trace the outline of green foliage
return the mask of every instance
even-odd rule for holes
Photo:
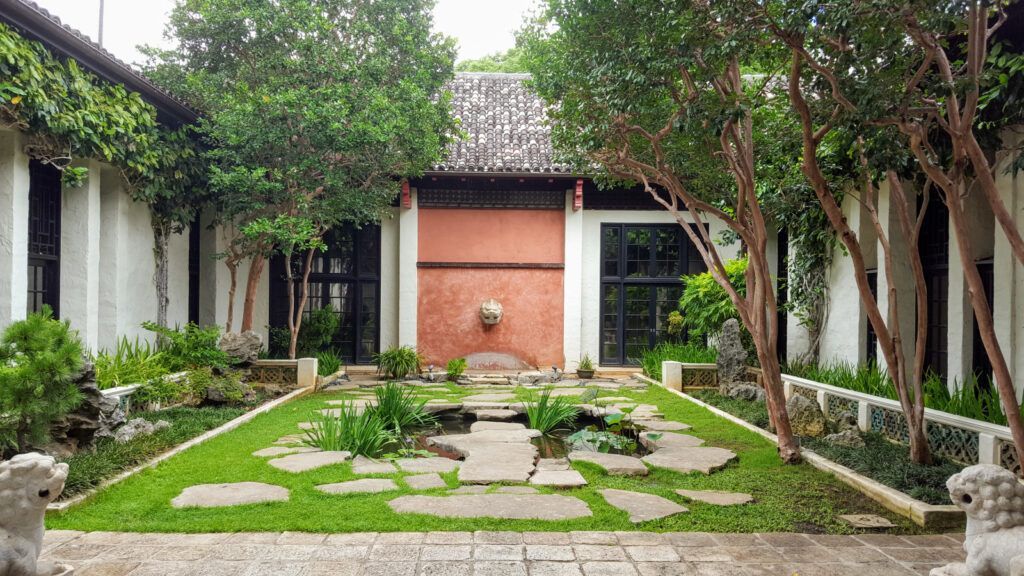
[[[403,386],[396,382],[390,382],[382,386],[375,388],[376,404],[365,409],[377,417],[393,434],[397,436],[409,433],[414,428],[432,425],[437,420],[425,411],[426,400],[418,398],[413,388]]]
[[[504,52],[496,52],[477,59],[463,60],[456,63],[455,70],[459,72],[508,73],[524,73],[528,71],[523,58],[523,54],[521,49],[514,47]]]
[[[381,455],[385,447],[394,438],[387,429],[385,423],[371,411],[360,412],[353,403],[345,403],[338,407],[339,416],[326,416],[319,412],[315,412],[310,415],[311,428],[305,432],[305,444],[327,451],[348,451],[355,455],[374,457]]]
[[[314,355],[330,346],[339,330],[341,323],[341,318],[332,306],[328,305],[322,308],[311,311],[304,319],[300,328],[297,343],[297,351],[300,356]]]
[[[573,450],[608,453],[614,450],[619,453],[628,454],[634,453],[636,449],[636,442],[628,437],[605,430],[596,430],[592,426],[572,434],[566,438],[566,442],[571,445]]]
[[[649,350],[645,350],[641,358],[641,364],[644,374],[660,382],[662,375],[661,369],[663,361],[674,361],[686,363],[715,363],[717,354],[715,350],[699,344],[684,344],[662,343]]]
[[[457,381],[463,374],[467,368],[468,364],[465,358],[457,358],[448,361],[446,365],[446,377],[448,381],[453,382]]]
[[[336,350],[326,350],[317,353],[318,365],[318,374],[321,376],[329,376],[339,371],[344,364],[343,360]]]
[[[393,346],[375,355],[374,360],[378,367],[378,374],[393,380],[400,380],[411,374],[419,373],[424,359],[412,346],[403,346],[397,347]]]
[[[189,323],[182,329],[177,327],[173,329],[162,327],[152,322],[144,322],[142,327],[159,335],[159,349],[163,354],[167,368],[172,372],[205,367],[224,369],[229,367],[233,362],[230,356],[219,348],[220,330],[215,326],[203,328],[194,323]]]
[[[682,335],[685,327],[685,320],[681,313],[677,310],[675,310],[670,312],[666,319],[666,326],[665,331],[669,336],[678,337]]]
[[[558,428],[574,424],[580,411],[569,398],[562,396],[552,396],[552,388],[547,388],[539,396],[535,395],[525,403],[526,411],[529,423],[529,428],[534,429],[546,434]]]
[[[81,401],[81,394],[73,381],[83,367],[83,347],[76,333],[70,329],[68,322],[54,319],[51,308],[46,307],[40,312],[31,314],[24,320],[14,322],[5,329],[0,340],[0,449],[8,446],[22,452],[47,441],[51,424],[78,406]]]
[[[144,383],[164,375],[169,372],[164,363],[164,354],[158,351],[147,341],[137,338],[132,342],[126,337],[122,337],[118,342],[115,351],[100,351],[94,360],[97,384],[100,389],[105,389],[133,384]]]
[[[716,390],[708,389],[695,391],[690,394],[700,400],[717,407],[751,424],[768,431],[770,424],[770,418],[765,404],[761,402],[755,402],[721,396]]]
[[[579,371],[590,372],[594,370],[593,360],[589,356],[589,354],[584,354],[578,365],[577,370]]]
[[[684,290],[680,300],[680,309],[691,337],[708,336],[716,336],[725,321],[731,319],[738,319],[738,314],[734,305],[724,288],[715,280],[710,272],[705,272],[683,276]],[[747,258],[739,258],[725,263],[725,269],[728,280],[742,298],[746,296],[746,278]]]

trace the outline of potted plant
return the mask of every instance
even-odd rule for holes
[[[576,373],[579,379],[590,379],[594,377],[595,370],[591,359],[588,354],[585,354],[579,362]]]

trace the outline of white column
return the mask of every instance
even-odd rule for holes
[[[99,162],[89,161],[87,165],[89,171],[86,182],[80,187],[62,190],[60,284],[60,314],[63,319],[67,319],[78,332],[86,347],[95,350],[98,345],[100,249],[100,188],[101,172]]]
[[[397,344],[399,340],[399,330],[402,320],[399,314],[399,286],[400,282],[399,259],[400,217],[401,207],[393,210],[381,221],[380,259],[381,266],[380,275],[380,345],[382,350]]]
[[[574,191],[570,190],[566,195],[566,215],[564,249],[564,272],[563,276],[564,294],[564,325],[563,329],[564,339],[563,345],[565,358],[564,369],[568,372],[575,370],[582,356],[582,299],[583,289],[582,285],[583,267],[583,209],[573,211]],[[592,358],[595,362],[598,358]]]
[[[1024,385],[1024,354],[1018,353],[1018,342],[1024,335],[1024,306],[1018,306],[1024,296],[1024,275],[1001,227],[996,227],[994,234],[993,279],[994,287],[994,328],[1000,345],[1003,351],[1020,401]],[[994,172],[1001,199],[1019,228],[1024,229],[1024,203],[1020,199],[1024,193],[1021,180],[1005,169],[1012,156],[1002,152]],[[1020,137],[1008,132],[1008,137],[1018,142]],[[1008,142],[1006,148],[1010,148],[1016,142]]]
[[[27,309],[27,268],[29,189],[29,160],[23,151],[23,137],[20,133],[11,131],[0,131],[0,330],[15,321],[25,317]]]
[[[398,344],[402,346],[415,346],[417,342],[418,280],[418,191],[413,187],[410,191],[411,199],[411,207],[407,209],[400,209],[399,222],[399,251]]]
[[[111,170],[105,170],[100,180],[100,214],[103,225],[100,231],[100,264],[103,272],[99,279],[99,314],[98,327],[99,337],[98,344],[100,348],[113,349],[119,336],[122,299],[126,296],[123,292],[120,278],[122,274],[129,274],[130,270],[124,268],[129,264],[121,256],[123,239],[121,234],[122,202],[126,200],[126,194],[121,179]]]
[[[892,205],[888,183],[884,182],[880,185],[877,205],[878,217],[882,228],[889,240],[894,276],[894,285],[897,291],[899,306],[896,312],[897,318],[889,318],[888,313],[888,297],[889,281],[886,276],[884,261],[884,253],[881,245],[877,246],[878,262],[877,289],[879,309],[889,323],[899,321],[903,338],[903,352],[906,358],[913,358],[915,343],[916,295],[914,281],[909,259],[911,249],[904,240],[899,227],[898,214]],[[912,217],[917,210],[911,210]],[[907,370],[913,370],[908,365]]]

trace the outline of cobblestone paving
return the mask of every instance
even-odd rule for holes
[[[75,565],[77,576],[569,576],[891,576],[926,574],[933,566],[963,560],[962,534],[918,536],[878,534],[854,536],[823,536],[785,533],[741,534],[610,532],[472,532],[314,534],[300,533],[171,534],[53,531],[46,533],[44,557]]]

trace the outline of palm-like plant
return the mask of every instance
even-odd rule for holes
[[[311,415],[310,420],[312,426],[306,433],[305,444],[327,451],[345,451],[368,457],[376,457],[382,453],[386,445],[394,439],[383,422],[375,414],[368,410],[361,413],[353,403],[345,403],[338,408],[338,416],[327,416],[318,412]]]
[[[530,427],[546,434],[563,425],[567,426],[575,423],[580,410],[567,397],[552,397],[552,389],[548,388],[538,397],[526,403],[526,411],[529,421]]]
[[[376,405],[368,407],[367,411],[372,413],[391,431],[396,434],[403,434],[415,427],[431,426],[437,420],[425,410],[426,400],[418,399],[412,389],[393,382],[387,384],[376,388]]]

